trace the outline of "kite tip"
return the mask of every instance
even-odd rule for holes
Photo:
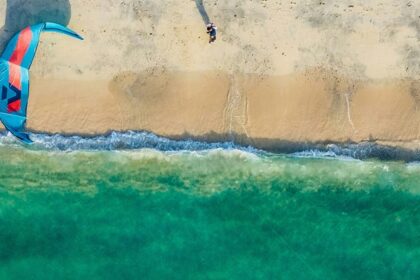
[[[50,22],[46,22],[45,24],[44,22],[44,30],[46,31],[57,32],[65,34],[80,40],[85,40],[81,36],[72,30],[66,27],[59,24]]]
[[[85,39],[83,37],[76,33],[75,32],[75,36],[74,37],[78,39],[83,41]]]

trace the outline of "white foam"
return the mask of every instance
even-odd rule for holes
[[[225,142],[209,143],[201,141],[189,140],[172,140],[146,132],[139,132],[130,131],[126,132],[113,132],[108,135],[91,137],[75,136],[39,134],[31,133],[30,136],[35,143],[27,148],[32,150],[63,151],[115,151],[128,150],[151,149],[167,152],[172,152],[193,151],[198,152],[218,150],[228,151],[245,152],[244,156],[249,158],[250,154],[259,156],[264,155],[272,155],[256,148],[240,146],[232,142]],[[400,159],[411,161],[420,159],[420,152],[413,152],[401,151],[395,148],[376,145],[375,143],[365,142],[367,143],[335,145],[335,144],[306,146],[301,148],[296,148],[297,152],[290,154],[291,157],[349,160],[374,158],[378,158],[387,160]],[[15,138],[6,132],[0,135],[0,146],[11,146],[18,147],[23,145]]]
[[[126,132],[113,132],[108,135],[91,137],[73,136],[66,136],[58,134],[51,135],[43,134],[30,134],[31,139],[35,142],[29,148],[34,149],[57,151],[69,151],[92,150],[103,150],[105,151],[114,150],[153,149],[161,151],[201,151],[218,149],[231,150],[237,150],[246,151],[252,153],[257,153],[262,151],[249,147],[243,147],[230,142],[209,143],[191,140],[171,140],[167,138],[157,136],[151,133],[130,131]],[[15,138],[9,134],[4,133],[0,135],[0,145],[23,145]]]
[[[332,159],[351,160],[358,160],[350,156],[338,154],[336,152],[329,150],[325,151],[315,150],[306,150],[304,151],[293,153],[291,155],[292,157],[301,158],[305,158],[326,159]]]

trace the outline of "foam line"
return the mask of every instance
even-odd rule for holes
[[[253,147],[247,147],[241,146],[233,142],[224,142],[210,143],[201,141],[189,140],[173,140],[155,135],[147,132],[139,132],[130,131],[126,132],[113,132],[108,135],[91,137],[73,136],[38,134],[29,134],[35,143],[29,149],[60,151],[72,151],[85,150],[100,151],[123,150],[148,149],[155,149],[161,151],[200,151],[218,149],[235,150],[239,150],[261,155],[269,153]],[[301,147],[297,146],[286,150],[277,150],[276,153],[287,153],[289,157],[314,158],[365,159],[375,158],[383,160],[402,160],[408,162],[420,161],[420,151],[405,150],[400,148],[384,146],[369,142],[353,144],[306,145]],[[14,137],[3,132],[0,136],[0,145],[21,145]]]

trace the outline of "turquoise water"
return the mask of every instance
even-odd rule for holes
[[[207,151],[161,152],[154,150],[71,152],[26,149],[12,145],[0,146],[0,279],[420,279],[420,164],[343,159],[301,158],[282,155],[256,154],[230,149],[215,149]]]

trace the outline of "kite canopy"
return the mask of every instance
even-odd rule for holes
[[[5,50],[0,58],[0,92],[1,96],[0,105],[0,120],[11,133],[25,143],[30,143],[32,142],[25,131],[26,118],[29,93],[29,69],[33,61],[39,42],[41,31],[61,33],[82,40],[78,34],[65,27],[55,23],[41,23],[24,29],[14,36],[9,42]]]

